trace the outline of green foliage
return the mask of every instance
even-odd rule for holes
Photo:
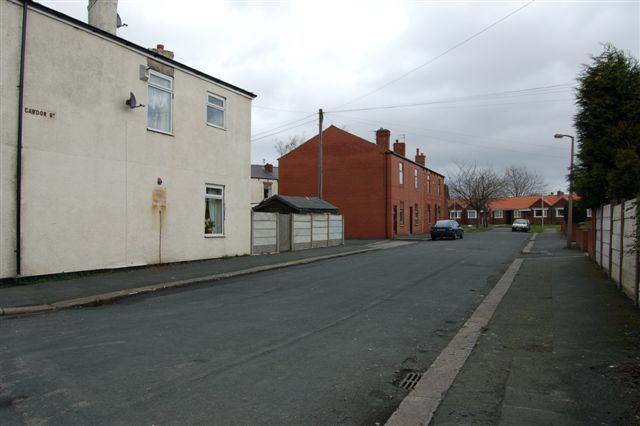
[[[640,190],[640,67],[636,59],[610,45],[605,45],[604,50],[599,56],[593,58],[593,64],[586,66],[578,79],[580,86],[577,92],[578,113],[575,118],[578,140],[577,164],[574,170],[575,189],[583,198],[586,207],[596,207],[614,200],[635,198]]]

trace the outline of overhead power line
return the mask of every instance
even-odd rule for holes
[[[334,110],[326,111],[329,113],[341,113],[367,111],[387,109],[408,108],[439,104],[473,101],[479,101],[497,99],[504,99],[529,96],[538,96],[543,95],[564,93],[573,90],[575,86],[573,83],[562,84],[509,91],[497,92],[453,98],[435,100],[426,102],[368,107],[354,109]]]
[[[470,36],[420,65],[408,71],[396,78],[352,100],[342,104],[335,108],[338,109],[358,101],[385,88],[390,85],[404,78],[418,70],[427,66],[433,63],[442,57],[462,46],[514,15],[534,3],[537,0],[532,0],[527,3],[499,19],[488,26]]]

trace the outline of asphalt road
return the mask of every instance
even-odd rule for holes
[[[408,392],[396,386],[409,370],[425,370],[453,336],[526,243],[530,235],[511,232],[507,229],[466,235],[464,240],[425,242],[229,280],[128,300],[115,304],[12,319],[0,319],[0,425],[23,424],[250,425],[355,425],[384,423]]]

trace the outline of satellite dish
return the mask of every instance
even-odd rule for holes
[[[138,107],[143,107],[146,105],[140,104],[138,104],[135,96],[131,91],[130,93],[130,97],[125,102],[131,109],[140,108]]]
[[[125,23],[123,23],[119,14],[117,14],[117,28],[119,28],[127,26],[129,26]]]

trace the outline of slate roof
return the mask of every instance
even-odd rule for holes
[[[254,211],[263,212],[300,213],[338,213],[337,207],[317,197],[289,196],[279,195],[275,195],[263,201],[253,208]]]
[[[251,164],[251,178],[256,179],[265,179],[278,180],[278,167],[273,166],[273,172],[269,173],[265,171],[264,165],[259,165]]]

